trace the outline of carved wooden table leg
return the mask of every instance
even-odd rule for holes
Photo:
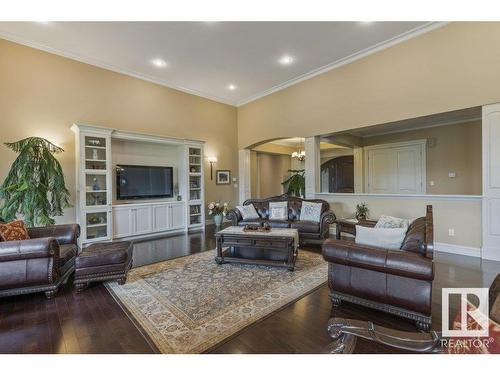
[[[290,271],[294,271],[295,259],[295,240],[290,240],[292,241],[288,243],[288,252],[287,269]]]
[[[216,249],[217,255],[215,258],[216,263],[219,264],[219,265],[224,263],[224,260],[222,252],[222,244],[223,240],[221,236],[217,236],[219,237],[216,237]]]

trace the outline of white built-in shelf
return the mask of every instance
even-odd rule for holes
[[[106,190],[87,190],[86,193],[105,193],[108,191]]]
[[[191,217],[197,216],[201,216],[201,213],[198,213],[194,214],[190,214]]]
[[[201,172],[190,172],[189,175],[192,176],[201,176]]]
[[[105,169],[86,169],[83,171],[87,174],[100,174],[105,175],[107,174],[107,170]]]
[[[201,190],[201,188],[190,188],[190,190],[194,191]]]
[[[89,228],[102,227],[106,227],[107,225],[107,223],[101,223],[99,224],[88,224],[86,225],[88,229]]]
[[[101,149],[106,150],[106,146],[99,146],[85,145],[85,148],[97,149]]]
[[[92,159],[88,158],[90,159],[85,159],[85,161],[90,162],[106,162],[106,160],[102,159]]]

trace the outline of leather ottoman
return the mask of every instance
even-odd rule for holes
[[[74,282],[77,292],[79,292],[86,288],[90,282],[112,280],[117,280],[120,285],[125,284],[128,271],[132,266],[133,244],[129,241],[119,241],[121,242],[101,243],[93,244],[85,248],[77,257],[75,263],[75,273]]]

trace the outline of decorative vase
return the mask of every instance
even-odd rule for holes
[[[222,214],[218,214],[213,216],[214,224],[217,226],[215,227],[220,227],[222,223],[223,217],[223,215]]]

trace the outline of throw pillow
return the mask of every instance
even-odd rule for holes
[[[355,243],[388,249],[399,250],[403,241],[405,237],[406,232],[406,228],[373,228],[356,225],[356,234]]]
[[[321,217],[321,213],[322,203],[319,203],[303,201],[302,204],[300,215],[300,220],[303,221],[308,221],[319,222]]]
[[[243,220],[254,219],[259,219],[260,217],[252,203],[248,205],[242,206],[238,206],[236,207],[240,212],[243,218]]]
[[[404,219],[390,216],[386,215],[382,215],[378,221],[375,226],[375,228],[408,228],[410,224],[410,220],[408,219]]]
[[[288,218],[288,203],[289,202],[286,201],[282,202],[270,202],[269,207],[269,219],[274,220],[287,220]]]
[[[27,230],[22,220],[16,220],[9,223],[4,224],[0,224],[0,238],[4,241],[26,240],[30,238]]]

